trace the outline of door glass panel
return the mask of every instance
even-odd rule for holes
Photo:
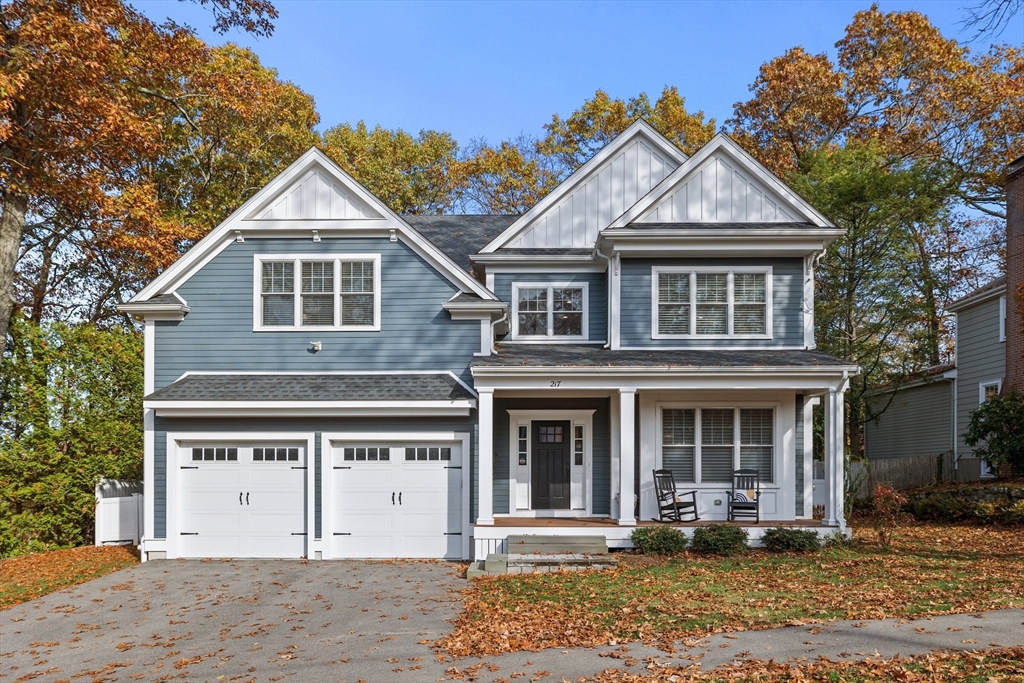
[[[563,427],[560,425],[554,425],[548,426],[542,425],[538,427],[539,443],[563,443]]]

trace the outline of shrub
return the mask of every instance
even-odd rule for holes
[[[724,524],[695,528],[692,541],[692,549],[699,553],[729,556],[741,552],[747,548],[747,533],[741,527]]]
[[[974,502],[960,497],[936,493],[915,498],[909,505],[909,511],[916,518],[922,521],[933,521],[956,522],[968,520],[974,518]]]
[[[632,532],[631,539],[637,550],[646,555],[672,555],[682,552],[687,545],[689,540],[682,532],[667,525],[640,527]]]
[[[815,552],[821,548],[821,541],[816,531],[778,527],[765,531],[760,540],[769,552]]]
[[[877,484],[874,489],[872,499],[872,525],[876,532],[880,544],[884,549],[889,547],[895,530],[903,523],[905,515],[902,510],[903,506],[908,502],[907,497],[898,492],[890,484]]]
[[[965,444],[975,448],[975,457],[985,460],[994,466],[1009,464],[1013,470],[1024,468],[1024,395],[1014,389],[1005,395],[991,397],[972,412],[967,430],[963,436]]]
[[[1024,500],[1020,500],[1014,504],[1006,507],[1002,509],[1000,517],[1001,523],[1008,525],[1024,525]]]
[[[852,537],[849,538],[837,529],[825,535],[823,541],[824,545],[829,548],[844,549],[851,548],[853,545]]]

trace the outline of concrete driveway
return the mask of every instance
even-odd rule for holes
[[[362,562],[236,561],[153,561],[0,612],[0,681],[14,681],[35,673],[34,681],[62,680],[315,681],[433,681],[444,675],[445,666],[438,663],[428,644],[452,628],[448,622],[462,605],[458,591],[466,587],[463,564],[424,562]]]

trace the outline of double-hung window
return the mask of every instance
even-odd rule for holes
[[[773,482],[775,412],[773,408],[661,407],[661,466],[672,471],[677,483],[712,484],[731,484],[735,469],[756,469],[763,483]]]
[[[255,330],[304,329],[380,330],[380,256],[375,254],[307,256],[257,256],[255,263],[256,288],[254,306]]]
[[[587,284],[550,285],[546,284],[517,284],[513,284],[514,318],[513,339],[584,340],[588,339],[587,322]]]
[[[653,338],[668,338],[702,337],[709,338],[771,338],[771,292],[772,272],[770,267],[717,270],[655,267],[652,272],[653,288]]]

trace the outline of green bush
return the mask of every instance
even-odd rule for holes
[[[1008,525],[1024,525],[1024,500],[1021,500],[1014,504],[1003,508],[1001,512],[1001,523]]]
[[[761,541],[769,552],[814,552],[821,549],[821,541],[816,531],[778,527],[767,530],[762,536]]]
[[[713,554],[727,556],[734,555],[747,549],[747,533],[741,527],[724,524],[695,528],[692,541],[692,548],[697,552],[705,554]]]
[[[908,506],[911,514],[920,521],[932,521],[955,522],[966,521],[974,518],[975,503],[964,498],[936,493],[913,499]]]
[[[636,549],[647,555],[672,555],[682,552],[686,547],[689,540],[682,532],[666,525],[640,527],[632,532],[631,539]]]

